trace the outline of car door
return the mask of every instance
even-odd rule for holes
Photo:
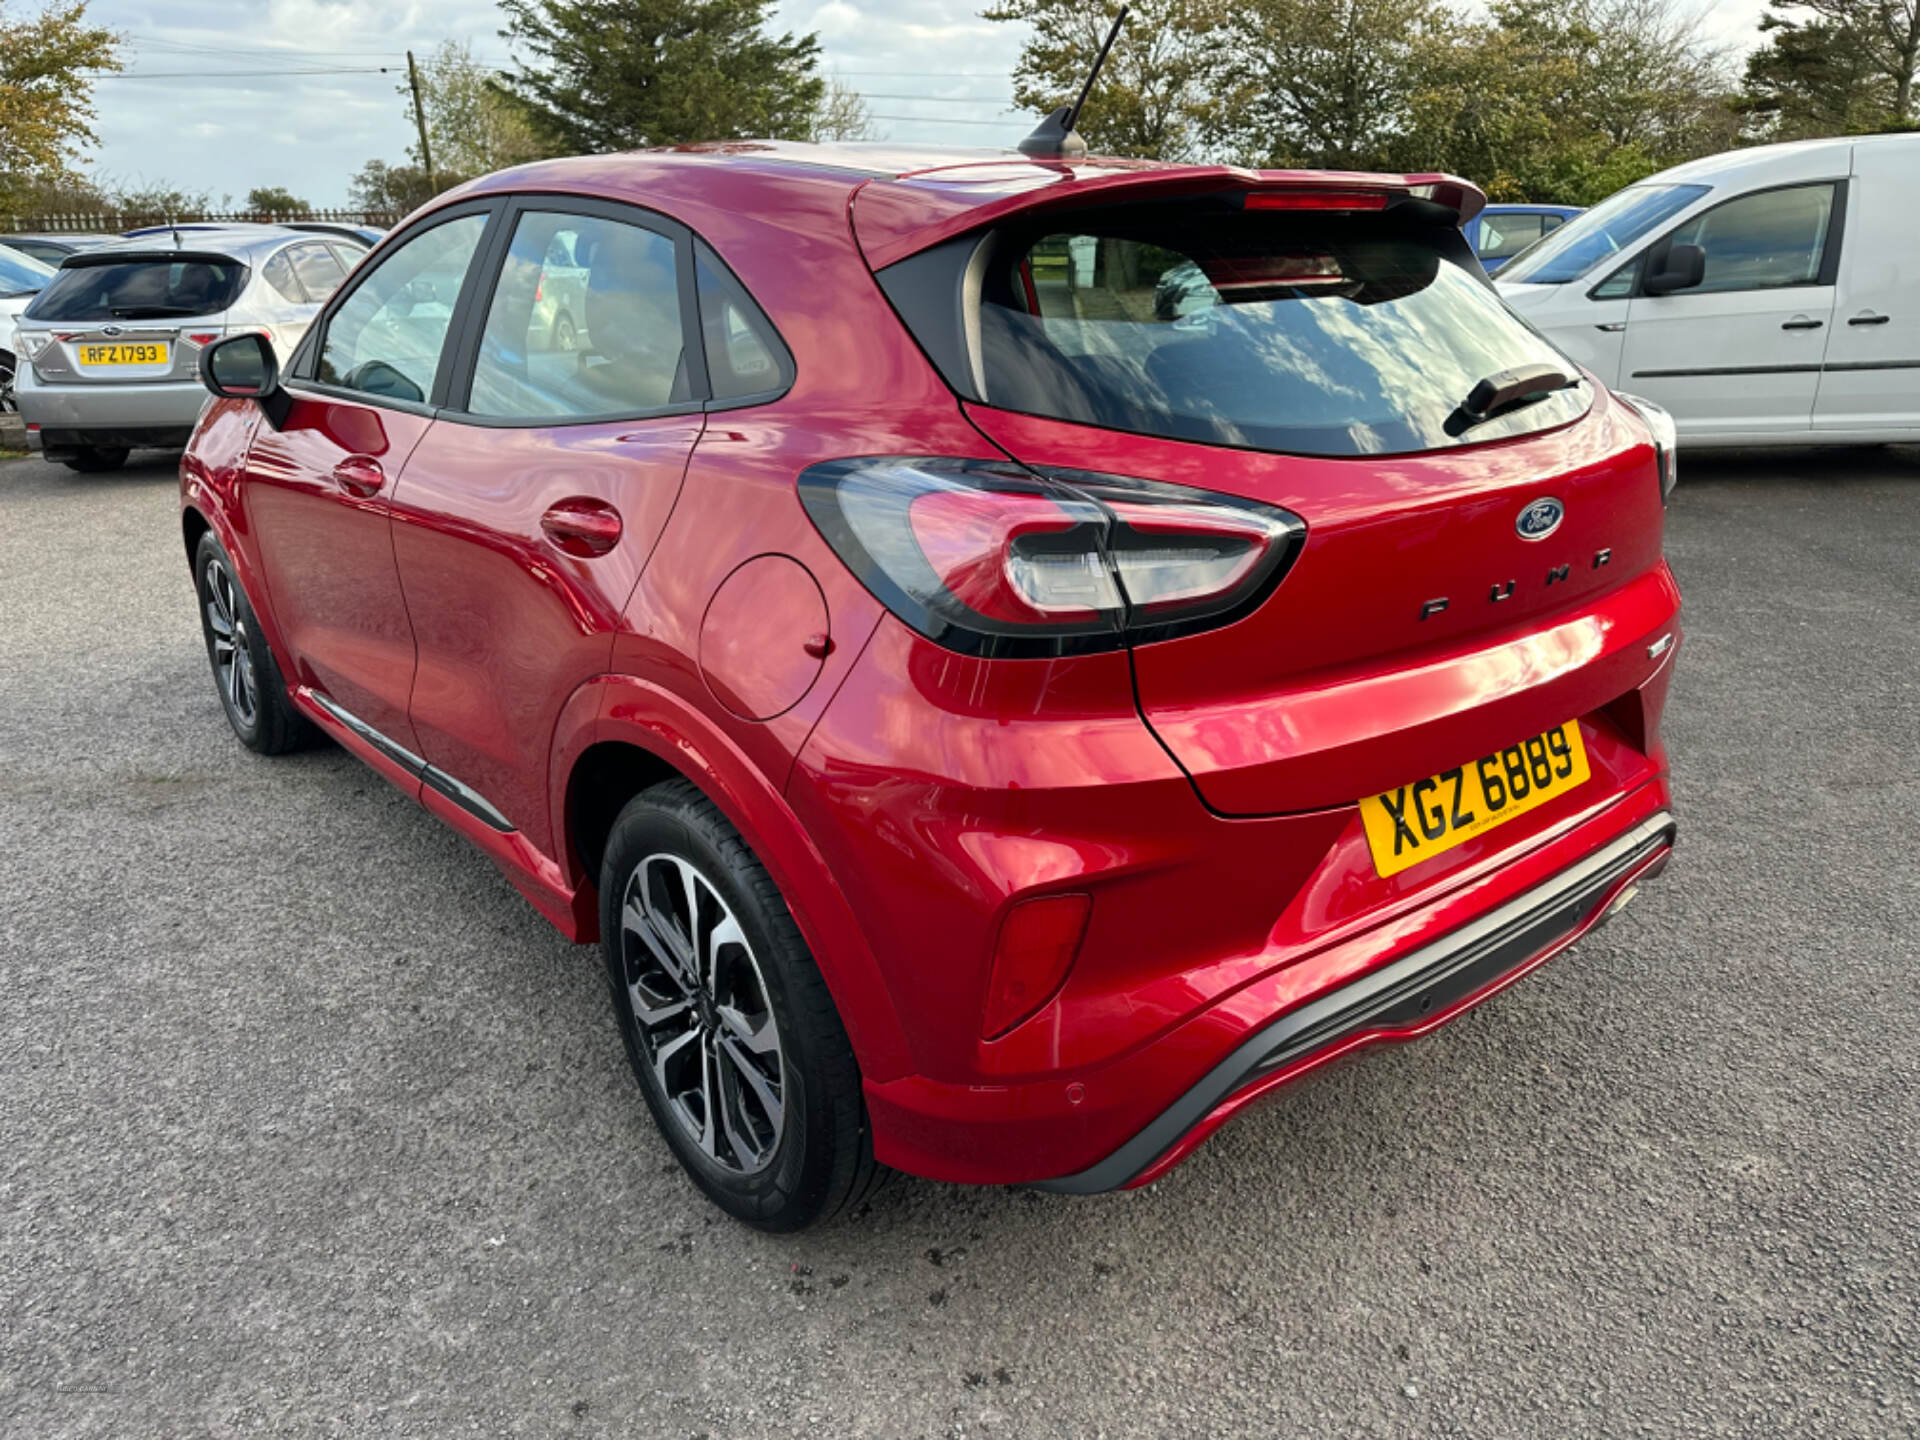
[[[394,494],[394,546],[420,658],[409,711],[432,786],[496,830],[512,829],[549,855],[558,854],[548,809],[548,755],[560,710],[577,686],[608,668],[614,630],[677,498],[692,447],[702,431],[706,379],[698,329],[690,236],[679,225],[632,207],[545,198],[515,202],[507,214],[469,323],[449,401],[411,454]],[[557,279],[574,281],[580,309],[569,346],[558,344],[545,302]]]
[[[1798,435],[1808,432],[1835,299],[1845,180],[1827,180],[1749,192],[1699,212],[1647,249],[1627,314],[1620,387],[1654,400],[1673,412],[1683,437],[1697,441]],[[1645,293],[1646,277],[1658,271],[1670,247],[1698,244],[1707,254],[1702,283],[1664,296]]]
[[[258,548],[273,616],[289,655],[291,684],[307,687],[327,708],[378,746],[419,752],[407,713],[416,653],[394,559],[388,511],[393,481],[431,422],[433,400],[444,391],[443,363],[456,298],[468,280],[494,206],[438,214],[370,269],[327,311],[317,335],[295,355],[283,385],[289,404],[279,425],[260,425],[246,461],[245,511]]]
[[[1920,139],[1890,137],[1856,143],[1848,199],[1846,250],[1839,271],[1833,322],[1814,411],[1814,432],[1920,429],[1920,268],[1914,260],[1915,235],[1920,232],[1920,195],[1913,182],[1920,169]]]

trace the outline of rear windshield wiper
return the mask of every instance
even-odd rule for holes
[[[189,307],[158,305],[111,307],[111,313],[114,318],[129,319],[162,318],[192,316],[203,312],[195,307]]]
[[[1581,377],[1552,364],[1535,364],[1506,370],[1480,380],[1447,420],[1443,428],[1449,436],[1457,437],[1469,429],[1555,392],[1581,384]]]

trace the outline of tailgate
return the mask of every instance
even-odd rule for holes
[[[1140,712],[1213,808],[1237,816],[1339,806],[1440,771],[1598,709],[1642,683],[1658,668],[1646,646],[1670,628],[1679,597],[1661,554],[1663,515],[1652,447],[1625,407],[1602,394],[1588,417],[1549,433],[1446,453],[1348,459],[1295,457],[1162,440],[976,406],[968,407],[977,426],[1017,460],[1157,479],[1279,504],[1307,521],[1307,538],[1297,562],[1264,606],[1227,627],[1134,648],[1133,656]],[[1564,505],[1564,518],[1544,540],[1523,539],[1516,522],[1536,500],[1551,497]]]

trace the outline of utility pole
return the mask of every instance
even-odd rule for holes
[[[437,190],[434,178],[434,171],[422,101],[420,82],[413,53],[409,50],[407,54],[409,79],[415,110],[422,161],[429,186]]]

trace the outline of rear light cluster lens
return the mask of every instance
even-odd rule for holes
[[[1182,487],[1080,471],[1027,469],[1010,463],[922,457],[882,457],[819,463],[800,475],[800,498],[822,535],[875,596],[918,633],[954,651],[989,657],[1054,656],[1116,649],[1226,623],[1260,603],[1289,567],[1305,534],[1304,521],[1280,508]]]
[[[1677,427],[1671,413],[1648,399],[1616,391],[1616,396],[1638,414],[1651,430],[1655,445],[1662,501],[1666,504],[1677,482]]]
[[[35,331],[17,327],[13,333],[13,346],[15,353],[23,356],[29,360],[35,360],[44,352],[53,339],[49,332]]]
[[[1368,211],[1385,209],[1390,197],[1386,191],[1347,189],[1285,189],[1270,191],[1255,191],[1247,194],[1243,207],[1249,211]]]

